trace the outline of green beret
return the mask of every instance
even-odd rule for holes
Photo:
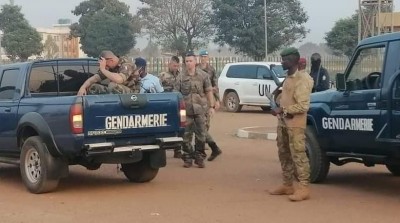
[[[293,47],[288,47],[290,48],[287,48],[281,51],[280,55],[283,57],[286,56],[294,54],[299,54],[299,52],[297,48]]]

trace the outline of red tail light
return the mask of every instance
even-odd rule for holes
[[[83,109],[82,102],[78,102],[74,104],[73,104],[70,109],[70,120],[71,132],[74,134],[79,134],[83,133]]]
[[[180,127],[186,127],[186,111],[185,102],[182,100],[180,100],[179,108],[180,110],[179,109],[180,119]]]

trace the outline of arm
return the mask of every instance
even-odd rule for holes
[[[121,73],[114,73],[109,71],[104,68],[100,68],[100,70],[104,76],[106,76],[110,81],[118,84],[122,84],[127,79],[125,75]]]
[[[85,81],[81,87],[80,88],[77,95],[79,96],[86,95],[87,92],[86,92],[89,87],[93,84],[101,81],[100,75],[96,74],[94,75]]]
[[[164,89],[162,85],[161,86],[161,82],[160,79],[156,77],[155,86],[157,94],[158,93],[164,92]]]

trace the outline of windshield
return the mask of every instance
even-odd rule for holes
[[[278,78],[282,78],[286,77],[286,71],[284,71],[282,65],[279,65],[273,64],[271,65],[270,66],[271,70],[273,71]]]

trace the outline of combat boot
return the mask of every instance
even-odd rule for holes
[[[268,192],[272,195],[290,195],[294,194],[294,189],[292,185],[282,185],[277,188]]]
[[[207,160],[209,161],[213,161],[216,157],[222,154],[222,152],[220,148],[219,148],[215,142],[211,142],[207,144],[210,146],[210,147],[212,151],[211,155],[210,156]]]
[[[182,153],[180,149],[175,149],[174,152],[173,158],[174,156],[174,158],[178,158],[178,159],[182,158]]]
[[[193,163],[192,165],[192,160],[191,159],[189,160],[184,160],[184,165],[183,166],[184,168],[188,168],[192,167]]]
[[[194,163],[200,168],[205,168],[204,159],[199,157],[195,159]]]
[[[306,200],[310,198],[310,191],[309,186],[301,185],[298,186],[300,187],[296,189],[294,193],[295,194],[290,195],[289,198],[292,201],[301,201]]]

